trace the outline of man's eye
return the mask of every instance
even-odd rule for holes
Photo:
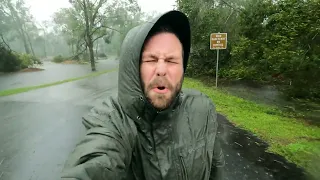
[[[175,64],[177,64],[177,62],[173,60],[167,60],[167,62]]]
[[[156,60],[152,59],[154,60],[146,60],[143,62],[156,62]]]

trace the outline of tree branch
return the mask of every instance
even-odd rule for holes
[[[94,22],[99,11],[99,10],[103,4],[104,0],[99,0],[99,3],[95,9],[95,10],[92,17],[92,22]]]
[[[97,16],[97,20],[96,18],[94,22],[93,20],[93,26],[95,26],[100,22],[101,23],[103,18],[101,17],[103,16]]]
[[[103,34],[97,37],[92,41],[93,43],[98,39],[102,38],[102,37],[107,35],[108,34]]]
[[[83,10],[86,8],[84,7],[85,5],[83,1],[79,0],[76,1],[80,4],[80,8]]]
[[[97,0],[95,0],[93,4],[94,6],[96,4]]]
[[[122,34],[119,30],[109,27],[103,25],[95,28],[94,28],[90,35],[91,36],[97,31],[102,28],[105,28],[110,29],[116,31],[121,34]]]
[[[84,40],[84,43],[80,44],[83,45],[85,42],[86,46],[88,43],[86,39],[86,36],[84,35],[82,35],[82,37],[78,39],[77,45],[79,45],[80,41],[83,40]]]
[[[75,55],[69,57],[66,59],[73,59],[77,56],[78,56],[83,53],[88,49],[86,48],[83,49],[83,50]]]
[[[10,51],[11,49],[9,45],[8,45],[4,39],[3,35],[1,34],[0,34],[2,41],[7,47]]]
[[[1,12],[4,12],[2,13],[8,16],[10,16],[12,15],[8,12],[4,10],[6,9],[1,9]]]
[[[102,28],[101,26],[99,27],[97,27],[93,29],[90,35],[91,36],[97,31]]]
[[[94,6],[96,4],[98,0],[95,0],[93,4]]]
[[[318,31],[317,34],[314,35],[312,39],[313,41],[315,38],[319,33]]]
[[[243,11],[238,8],[231,5],[232,4],[225,1],[226,0],[221,0],[222,2],[231,8],[239,12]]]
[[[119,30],[109,27],[103,25],[100,27],[102,27],[116,31],[121,34],[122,34]]]

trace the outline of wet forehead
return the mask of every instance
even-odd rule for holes
[[[159,57],[163,56],[166,57],[177,56],[181,56],[182,54],[182,45],[178,38],[177,38],[175,34],[171,33],[163,32],[155,35],[146,41],[143,51],[142,58],[149,57]]]

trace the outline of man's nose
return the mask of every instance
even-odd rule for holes
[[[166,64],[166,62],[164,60],[160,59],[160,61],[159,59],[157,63],[156,70],[157,76],[165,76],[166,74],[167,69]]]

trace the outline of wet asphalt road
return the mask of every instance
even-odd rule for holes
[[[37,67],[45,70],[41,71],[35,72],[20,72],[12,73],[0,74],[0,91],[10,89],[24,87],[29,86],[42,85],[40,84],[50,83],[71,78],[75,78],[89,74],[91,71],[90,65],[86,64],[58,64],[48,61],[44,61],[42,66]],[[107,60],[98,60],[96,64],[97,71],[101,71],[111,69],[118,65],[118,61],[111,58]]]
[[[96,77],[36,90],[25,93],[0,98],[0,162],[0,180],[55,180],[59,179],[60,172],[65,160],[76,144],[82,138],[84,131],[81,122],[81,117],[91,109],[102,98],[112,93],[116,92],[117,72],[111,73]]]
[[[100,76],[36,90],[25,93],[0,98],[0,180],[54,180],[59,179],[60,172],[68,155],[73,149],[76,144],[84,135],[84,129],[81,123],[81,117],[85,114],[97,103],[104,97],[109,95],[116,94],[117,90],[117,72],[112,72]],[[236,128],[223,117],[219,114],[218,119],[220,124],[219,129],[219,136],[226,158],[225,179],[232,180],[254,180],[259,179],[263,180],[284,179],[305,179],[301,171],[293,165],[285,163],[282,158],[265,153],[266,145],[245,131]]]
[[[218,113],[219,131],[220,143],[225,155],[226,165],[224,169],[224,174],[226,175],[225,180],[304,180],[308,179],[308,178],[304,171],[298,168],[295,164],[289,163],[282,157],[271,153],[267,153],[266,149],[268,145],[255,136],[250,133],[246,131],[236,127],[231,123],[222,115]]]

